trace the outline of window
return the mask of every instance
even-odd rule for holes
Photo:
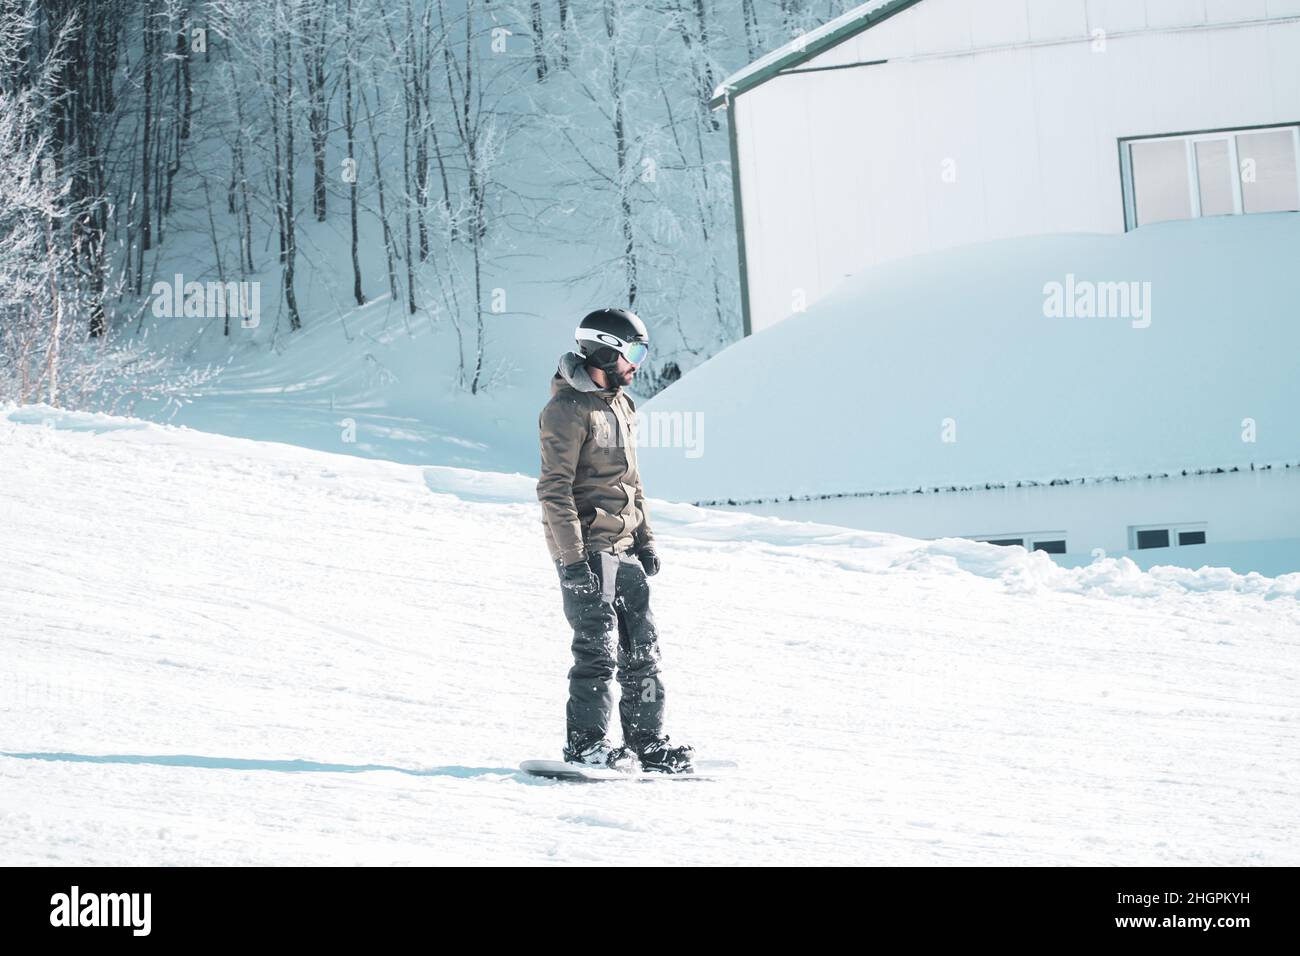
[[[972,539],[982,542],[1002,546],[1019,546],[1031,551],[1042,551],[1054,554],[1066,554],[1065,532],[1046,532],[1044,533],[1016,534],[993,536],[980,536]]]
[[[1144,530],[1136,532],[1136,549],[1164,548],[1170,546],[1170,538],[1168,529],[1160,529],[1158,530]]]
[[[1126,230],[1161,221],[1208,216],[1300,210],[1300,123],[1269,127],[1249,128],[1120,140]]]
[[[1130,550],[1140,550],[1200,544],[1205,544],[1207,540],[1206,526],[1203,522],[1190,524],[1135,526],[1129,528]]]

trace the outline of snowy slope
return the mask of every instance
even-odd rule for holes
[[[1144,574],[1123,560],[1067,571],[1040,555],[955,540],[921,541],[651,501],[666,565],[651,587],[663,644],[670,734],[740,768],[722,782],[576,786],[528,780],[512,770],[521,758],[555,755],[562,730],[568,638],[530,477],[372,461],[119,419],[0,408],[0,680],[0,861],[7,864],[496,863],[1300,864],[1300,713],[1300,574],[1277,579],[1165,568]]]
[[[276,351],[249,345],[220,360],[219,326],[197,335],[196,365],[202,356],[220,363],[220,374],[187,397],[182,405],[141,402],[134,412],[151,420],[256,440],[286,442],[320,450],[413,463],[510,470],[537,464],[537,416],[549,397],[549,385],[560,353],[572,347],[572,331],[578,320],[570,317],[518,323],[505,337],[511,352],[493,357],[515,371],[508,380],[476,396],[456,386],[456,337],[451,327],[432,325],[422,317],[408,322],[386,297],[343,315],[321,315],[294,336],[280,336]],[[169,348],[182,351],[174,340]]]

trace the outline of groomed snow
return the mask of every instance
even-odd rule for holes
[[[1158,568],[1146,574],[1124,559],[1064,570],[1043,555],[955,540],[930,542],[651,501],[665,566],[651,584],[669,696],[669,734],[740,768],[718,782],[576,786],[526,779],[513,769],[521,758],[555,756],[561,739],[569,637],[543,542],[532,478],[367,460],[120,419],[14,407],[0,410],[0,716],[0,860],[8,865],[430,863],[1299,864],[1300,578]]]

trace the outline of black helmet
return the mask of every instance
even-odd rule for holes
[[[605,371],[611,371],[617,367],[617,356],[621,355],[634,365],[641,365],[648,353],[649,336],[645,325],[635,313],[624,309],[600,309],[585,316],[575,331],[575,337],[579,353],[587,359],[587,363]]]

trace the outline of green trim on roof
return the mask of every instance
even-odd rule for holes
[[[848,21],[841,26],[807,43],[802,49],[794,48],[761,69],[742,77],[732,85],[724,84],[722,92],[709,101],[710,110],[726,107],[736,96],[763,83],[786,70],[805,62],[846,40],[870,28],[921,1],[919,0],[893,0],[882,5],[866,9],[857,17]]]

